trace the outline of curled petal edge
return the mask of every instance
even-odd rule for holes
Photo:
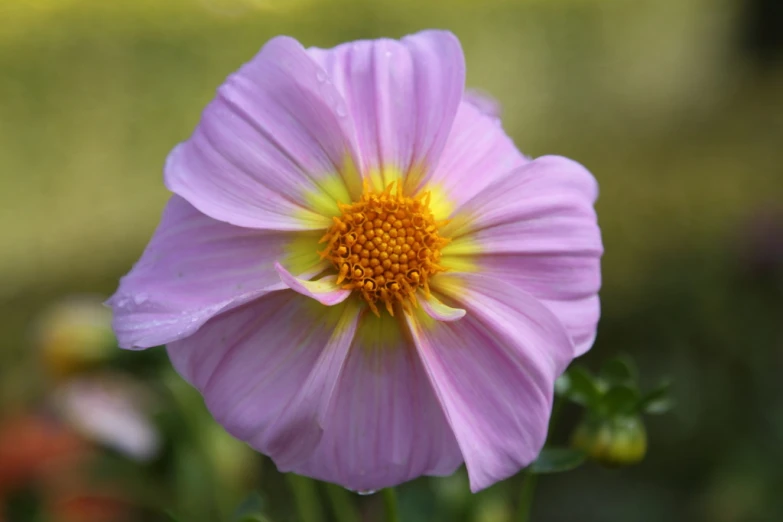
[[[277,261],[275,267],[283,283],[288,286],[291,290],[311,298],[326,306],[333,306],[343,302],[350,296],[351,290],[343,289],[336,284],[337,275],[330,275],[314,281],[310,281],[295,277],[289,272]]]
[[[462,318],[466,315],[466,310],[459,308],[453,308],[445,304],[432,294],[426,295],[421,291],[418,299],[422,309],[433,319],[438,321],[451,322],[456,321]]]

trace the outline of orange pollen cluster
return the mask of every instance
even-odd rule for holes
[[[420,287],[429,295],[429,277],[446,269],[439,265],[441,248],[450,241],[439,236],[438,228],[446,222],[436,222],[429,209],[430,193],[426,192],[413,198],[404,196],[400,184],[392,183],[379,193],[373,193],[366,187],[360,200],[350,205],[338,204],[342,215],[334,218],[334,223],[320,241],[329,243],[320,256],[330,260],[338,271],[338,283],[344,288],[358,291],[375,314],[379,316],[378,303],[382,303],[388,312],[393,315],[394,304],[398,303],[407,311],[410,304],[417,305],[415,294]]]

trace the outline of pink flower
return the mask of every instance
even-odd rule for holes
[[[572,359],[591,347],[599,314],[601,238],[593,208],[598,186],[583,166],[562,157],[525,158],[506,135],[491,110],[479,109],[464,94],[465,61],[458,40],[450,32],[426,31],[400,40],[355,41],[329,50],[305,49],[292,38],[277,37],[221,86],[191,138],[172,150],[165,167],[165,184],[174,194],[145,253],[109,302],[114,310],[114,327],[123,348],[147,348],[165,343],[176,370],[202,393],[212,414],[230,433],[271,457],[280,468],[363,491],[390,486],[424,475],[447,475],[466,462],[473,492],[511,475],[535,459],[545,441],[555,381]]]

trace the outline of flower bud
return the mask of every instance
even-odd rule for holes
[[[647,444],[646,430],[640,416],[620,416],[609,419],[601,418],[587,418],[576,429],[572,437],[572,446],[585,452],[591,459],[608,466],[627,466],[641,461],[646,454]]]

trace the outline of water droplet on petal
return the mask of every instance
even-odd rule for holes
[[[323,71],[319,69],[316,73],[316,78],[319,83],[323,83],[327,80],[326,75]]]
[[[364,496],[371,495],[377,492],[379,490],[360,490],[355,492],[359,495],[360,495]]]
[[[325,103],[329,105],[333,105],[337,103],[337,101],[335,97],[334,92],[328,85],[323,85],[320,90],[322,96]]]
[[[133,302],[138,306],[143,304],[148,300],[148,296],[144,293],[133,294]]]

